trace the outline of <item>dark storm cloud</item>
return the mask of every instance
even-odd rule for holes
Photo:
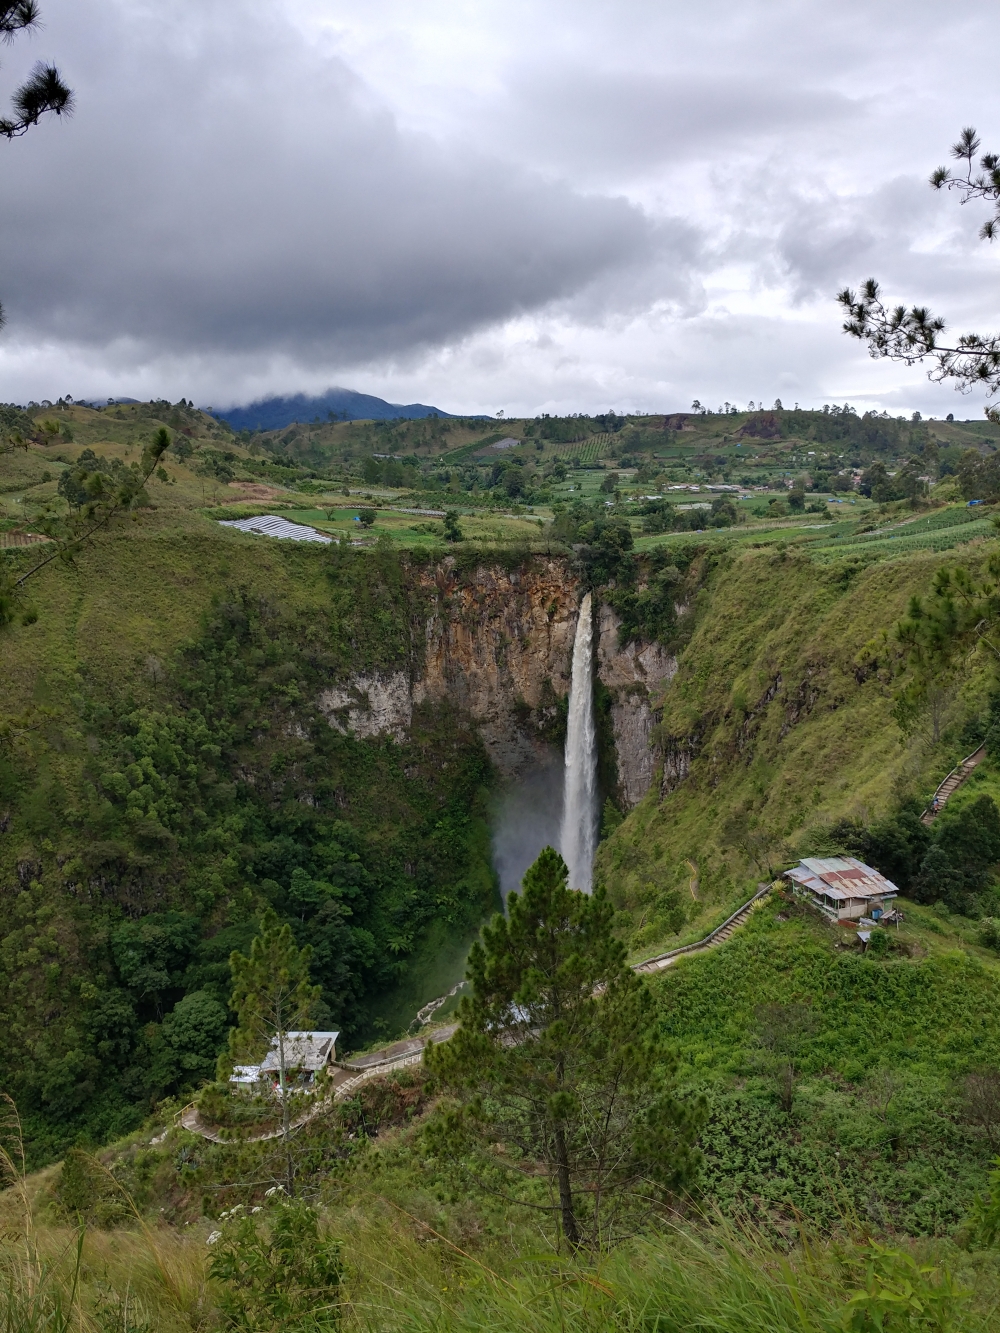
[[[21,336],[94,346],[125,339],[151,354],[174,351],[284,352],[304,361],[334,357],[341,365],[459,338],[480,326],[572,296],[676,247],[678,271],[691,239],[656,224],[622,198],[588,197],[474,151],[445,148],[401,129],[341,61],[321,55],[262,5],[84,6],[75,12],[49,0],[46,44],[63,50],[62,62],[77,91],[78,113],[70,124],[49,122],[5,151],[6,187],[0,200],[0,226],[5,237],[19,236],[18,263],[4,274],[3,293],[11,327]]]

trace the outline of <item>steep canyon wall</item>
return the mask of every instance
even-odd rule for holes
[[[634,808],[649,789],[662,758],[653,742],[652,735],[658,717],[657,700],[677,671],[677,660],[660,643],[619,643],[620,622],[611,607],[604,605],[600,611],[597,668],[599,678],[612,694],[611,711],[621,804],[627,809]]]
[[[519,776],[544,760],[559,730],[560,704],[569,691],[573,641],[582,587],[566,561],[537,558],[512,570],[493,565],[461,572],[452,559],[417,574],[425,615],[413,628],[414,648],[411,666],[386,673],[358,673],[322,692],[319,703],[331,725],[362,737],[388,733],[400,741],[407,734],[415,706],[446,700],[473,719],[496,766],[507,777]],[[620,644],[618,618],[606,604],[599,609],[596,671],[612,697],[611,711],[621,804],[631,809],[648,789],[659,761],[651,741],[656,696],[676,671],[676,661],[658,644]]]

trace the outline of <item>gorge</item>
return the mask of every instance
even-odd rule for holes
[[[525,777],[556,762],[548,747],[562,747],[566,727],[578,621],[584,605],[590,622],[590,598],[568,561],[536,556],[511,569],[487,563],[462,572],[448,559],[419,572],[415,590],[423,602],[409,662],[392,671],[354,671],[319,695],[319,707],[334,728],[362,739],[387,735],[399,740],[407,735],[415,707],[446,701],[471,717],[498,772],[506,779]],[[619,619],[611,607],[598,601],[593,625],[579,651],[593,656],[596,678],[606,691],[615,786],[606,793],[628,809],[636,805],[650,785],[655,768],[655,747],[650,744],[658,692],[676,672],[676,660],[659,642],[619,641]]]
[[[205,524],[153,523],[38,575],[46,616],[8,635],[13,728],[0,781],[0,862],[18,918],[5,935],[0,1014],[10,1033],[8,1081],[36,1118],[37,1134],[114,1133],[184,1079],[209,1077],[226,1024],[229,952],[248,948],[262,905],[271,905],[313,949],[312,975],[324,994],[318,1022],[342,1030],[345,1049],[405,1029],[421,1007],[460,979],[467,944],[544,844],[559,845],[564,751],[580,607],[589,590],[572,559],[538,552],[407,560],[385,550],[307,549]],[[660,689],[676,667],[663,645],[619,638],[619,618],[610,605],[592,595],[594,693],[587,764],[598,752],[600,797],[626,813],[653,778],[650,738]]]
[[[318,1024],[342,1030],[344,1051],[403,1032],[421,1007],[455,985],[469,943],[545,842],[558,847],[574,645],[590,593],[598,802],[616,812],[596,850],[593,879],[610,891],[629,949],[654,952],[742,900],[787,846],[853,811],[876,812],[938,761],[893,730],[891,691],[866,653],[872,625],[886,622],[933,573],[934,555],[844,573],[764,550],[692,560],[682,591],[671,566],[670,594],[693,607],[681,637],[640,633],[633,607],[660,575],[640,561],[630,588],[594,581],[573,552],[455,552],[422,559],[381,548],[360,552],[275,542],[201,522],[151,521],[39,574],[40,619],[7,632],[10,729],[0,791],[0,858],[9,923],[3,937],[0,1019],[9,1035],[7,1075],[43,1156],[84,1130],[96,1138],[126,1131],[152,1102],[211,1074],[227,1025],[228,953],[248,949],[262,906],[272,906],[313,949],[312,976],[324,996]]]

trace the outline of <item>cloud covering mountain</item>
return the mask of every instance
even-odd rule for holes
[[[954,395],[926,385],[920,371],[873,364],[841,337],[832,291],[876,271],[900,300],[932,299],[956,322],[989,327],[996,259],[974,238],[981,217],[926,189],[926,176],[964,122],[1000,132],[1000,97],[991,79],[967,77],[968,51],[990,48],[997,20],[988,7],[957,10],[920,0],[824,5],[818,0],[709,0],[695,8],[640,0],[573,0],[405,4],[398,0],[160,0],[44,0],[45,31],[12,47],[3,72],[9,88],[37,57],[56,58],[78,97],[73,120],[49,121],[3,149],[5,174],[0,220],[9,255],[0,286],[9,321],[0,346],[0,397],[184,394],[202,401],[247,401],[267,392],[317,392],[341,378],[393,399],[445,400],[460,410],[678,407],[700,398],[841,397],[951,411]]]
[[[234,430],[271,430],[280,429],[294,422],[308,423],[317,420],[390,420],[401,418],[449,417],[453,415],[435,407],[417,403],[404,405],[390,403],[380,398],[345,389],[334,388],[321,395],[309,396],[303,394],[268,397],[243,406],[236,406],[214,413],[230,424]]]

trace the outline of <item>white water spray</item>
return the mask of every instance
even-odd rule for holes
[[[587,593],[582,601],[574,644],[565,754],[564,798],[561,837],[561,852],[569,871],[569,887],[589,893],[592,887],[592,872],[597,836],[597,757],[596,732],[593,703],[592,608],[591,594]]]

